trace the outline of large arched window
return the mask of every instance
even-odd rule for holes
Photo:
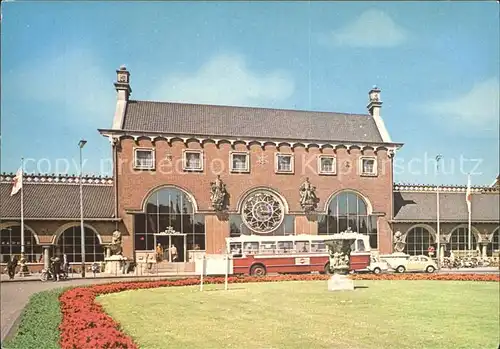
[[[57,243],[57,251],[60,256],[67,254],[68,262],[73,263],[82,263],[81,254],[81,231],[80,226],[76,225],[66,229],[59,237]],[[93,230],[87,227],[84,227],[85,263],[100,261],[104,261],[104,249],[100,242],[99,238]]]
[[[469,250],[469,235],[468,228],[464,226],[460,226],[456,228],[451,232],[450,241],[450,246],[452,251],[464,251]],[[477,245],[476,238],[474,232],[471,232],[471,250],[476,250],[478,246]]]
[[[406,239],[405,252],[410,255],[428,255],[428,249],[431,245],[436,249],[436,244],[433,237],[429,231],[424,227],[414,227],[407,232]]]
[[[494,253],[497,257],[500,252],[500,231],[498,227],[494,232],[492,236],[491,241],[492,242],[487,245],[487,256],[493,256]]]
[[[145,213],[135,215],[135,229],[134,233],[135,237],[135,250],[154,250],[154,234],[165,231],[168,227],[172,227],[176,232],[186,234],[186,245],[187,250],[205,250],[205,218],[203,214],[195,214],[195,207],[190,196],[179,189],[171,187],[160,189],[152,193],[146,202]],[[180,254],[183,247],[178,245],[184,243],[179,240],[175,244]]]
[[[357,232],[370,235],[370,244],[372,248],[378,248],[377,235],[377,220],[375,216],[369,215],[368,206],[364,199],[357,193],[349,191],[345,191],[338,194],[332,198],[329,204],[327,214],[319,217],[318,228],[318,234],[330,235],[346,231],[349,227],[353,232]]]
[[[2,263],[7,263],[14,255],[20,258],[21,252],[21,225],[14,225],[1,229],[0,234],[0,244],[1,259]],[[37,245],[35,237],[30,229],[25,226],[24,233],[24,245],[25,257],[28,262],[33,263],[40,261],[42,254],[42,246]]]

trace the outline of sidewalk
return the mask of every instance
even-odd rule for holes
[[[134,279],[143,280],[154,279],[175,278],[198,277],[200,276],[192,272],[171,272],[169,273],[147,273],[139,275],[135,275],[134,273],[124,274],[119,273],[113,274],[97,273],[95,277],[93,273],[87,273],[85,279],[100,279],[98,280],[107,279],[111,280],[116,279]],[[37,273],[27,276],[20,276],[16,274],[15,278],[12,280],[10,280],[7,274],[1,274],[0,283],[25,282],[41,282],[39,273]],[[70,273],[67,281],[76,280],[82,279],[81,274],[72,274]],[[53,282],[53,280],[49,280],[45,282]]]

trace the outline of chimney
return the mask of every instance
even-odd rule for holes
[[[383,141],[387,143],[392,143],[391,138],[380,114],[382,103],[380,99],[380,94],[381,90],[377,86],[373,86],[373,87],[369,92],[369,103],[367,107],[370,114],[373,118],[375,122],[380,134]]]
[[[380,99],[380,94],[381,90],[376,86],[372,86],[374,87],[369,91],[369,103],[367,107],[370,114],[374,117],[380,117],[380,110],[382,105],[382,101]]]
[[[114,83],[115,88],[117,92],[117,97],[118,101],[128,101],[130,95],[132,91],[130,84],[129,77],[130,79],[130,74],[125,65],[123,65],[116,71],[117,75],[117,82]]]
[[[132,90],[130,86],[129,81],[130,74],[123,64],[117,71],[116,69],[117,77],[117,82],[113,83],[117,92],[117,102],[114,116],[112,129],[122,129],[128,100]]]

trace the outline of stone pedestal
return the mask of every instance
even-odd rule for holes
[[[43,246],[43,255],[44,269],[47,270],[49,269],[50,263],[50,246]]]
[[[354,289],[354,284],[353,280],[349,279],[347,275],[334,274],[328,281],[328,291],[353,291]]]
[[[106,257],[105,260],[105,273],[110,274],[118,274],[122,273],[123,263],[125,263],[127,259],[126,257],[119,255],[112,255],[114,256]]]

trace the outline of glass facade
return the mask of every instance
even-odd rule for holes
[[[450,237],[450,246],[452,251],[464,251],[469,250],[468,246],[469,242],[469,235],[467,227],[458,227],[453,230]],[[477,250],[477,245],[476,238],[473,232],[471,232],[471,250]]]
[[[187,250],[205,250],[205,218],[203,214],[195,214],[193,204],[189,196],[180,190],[175,188],[163,188],[153,193],[147,201],[146,212],[134,215],[134,222],[135,250],[154,250],[154,234],[165,231],[168,227],[172,227],[175,231],[186,234],[186,240]]]
[[[371,248],[378,248],[377,231],[377,216],[369,215],[367,205],[362,197],[354,192],[347,191],[337,194],[329,203],[327,214],[318,216],[318,234],[323,235],[330,235],[346,231],[349,227],[354,232],[369,235]]]
[[[7,263],[13,256],[17,256],[19,260],[21,253],[21,226],[12,226],[2,229],[0,232],[0,245],[1,263]],[[36,244],[36,240],[31,231],[25,227],[24,232],[24,243],[25,257],[29,263],[35,263],[40,261],[43,253],[42,246]]]
[[[67,229],[58,237],[56,248],[56,254],[62,257],[63,253],[67,255],[68,262],[73,263],[78,262],[82,263],[81,256],[81,231],[80,226],[74,226]],[[84,227],[85,262],[88,263],[104,260],[104,249],[100,242],[98,237],[93,230],[86,227]]]
[[[429,231],[423,227],[413,227],[407,234],[406,239],[406,243],[404,252],[410,255],[428,255],[428,247],[433,246],[436,250],[437,245]]]

